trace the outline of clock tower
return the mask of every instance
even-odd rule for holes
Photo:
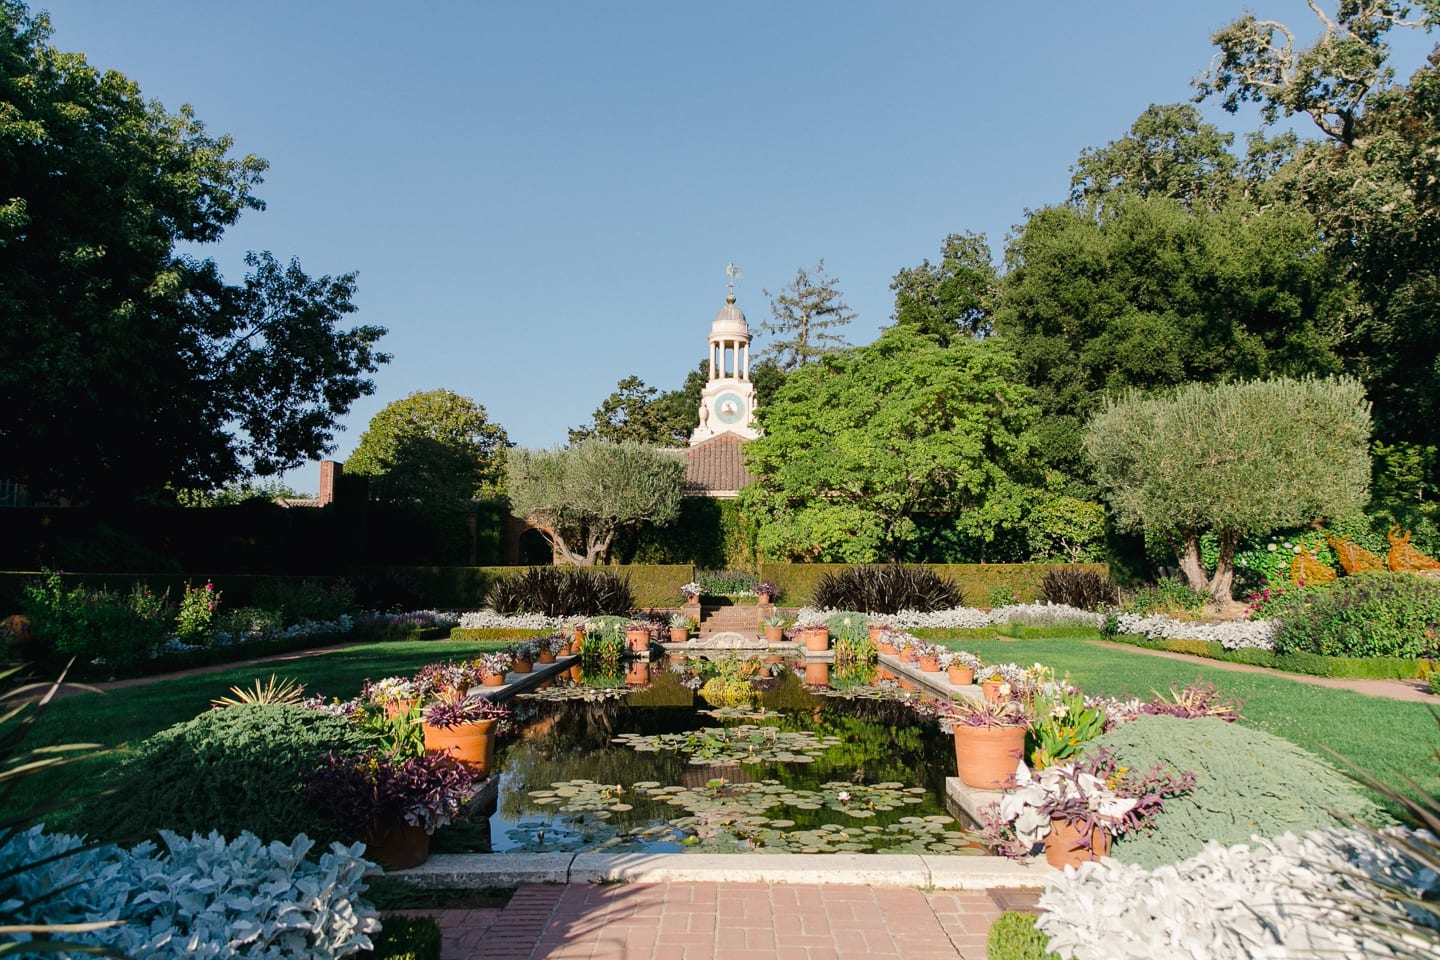
[[[755,439],[759,434],[754,424],[755,390],[749,377],[750,359],[750,336],[745,316],[735,304],[734,281],[741,272],[732,265],[726,268],[731,280],[725,306],[716,314],[709,333],[709,379],[702,392],[699,408],[699,424],[689,440],[692,447],[707,440],[727,434],[734,434],[743,439]]]

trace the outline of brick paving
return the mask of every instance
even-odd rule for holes
[[[1022,891],[966,892],[856,886],[697,882],[693,883],[522,885],[505,909],[433,910],[442,930],[442,960],[858,960],[865,958],[904,960],[986,960],[985,940],[990,925],[1003,909],[1031,909],[1037,893]]]

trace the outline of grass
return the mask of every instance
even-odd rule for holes
[[[1089,693],[1147,698],[1154,692],[1167,693],[1172,683],[1183,686],[1198,678],[1215,684],[1223,693],[1246,700],[1242,723],[1282,737],[1319,754],[1327,747],[1384,781],[1403,772],[1431,795],[1440,794],[1440,763],[1436,762],[1435,722],[1428,704],[1396,701],[1308,683],[1276,672],[1251,673],[1228,670],[1071,640],[965,641],[950,645],[973,652],[987,662],[1044,663]]]

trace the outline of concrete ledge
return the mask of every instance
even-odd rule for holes
[[[977,684],[961,685],[950,683],[946,671],[930,672],[921,670],[917,664],[903,661],[896,655],[881,654],[877,657],[879,665],[911,682],[915,683],[928,692],[946,698],[966,697],[979,700],[982,696],[981,688]]]
[[[571,863],[575,855],[568,853],[545,854],[435,854],[418,867],[387,872],[388,876],[400,877],[416,885],[431,888],[451,888],[514,887],[526,883],[549,883],[562,884],[568,881]]]
[[[419,867],[388,873],[422,887],[468,889],[488,887],[512,887],[524,883],[670,882],[777,883],[974,890],[1039,888],[1059,872],[1042,861],[1026,863],[991,856],[943,856],[864,854],[554,854],[438,854]]]
[[[1039,888],[1061,873],[1042,859],[1018,861],[992,856],[921,856],[930,877],[929,886],[938,889],[969,890],[982,890],[996,888]]]
[[[913,855],[857,854],[796,854],[770,855],[758,854],[647,854],[619,855],[581,854],[576,856],[571,872],[571,882],[623,881],[628,882],[749,882],[920,887],[929,885],[929,872],[921,858]]]
[[[955,803],[978,825],[980,819],[979,812],[992,804],[998,803],[1004,795],[1003,791],[984,790],[966,785],[959,777],[948,777],[946,781],[946,796]]]

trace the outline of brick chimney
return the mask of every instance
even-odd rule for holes
[[[343,464],[332,460],[322,460],[320,464],[320,475],[318,495],[318,501],[321,508],[334,502],[336,484],[343,471]]]

